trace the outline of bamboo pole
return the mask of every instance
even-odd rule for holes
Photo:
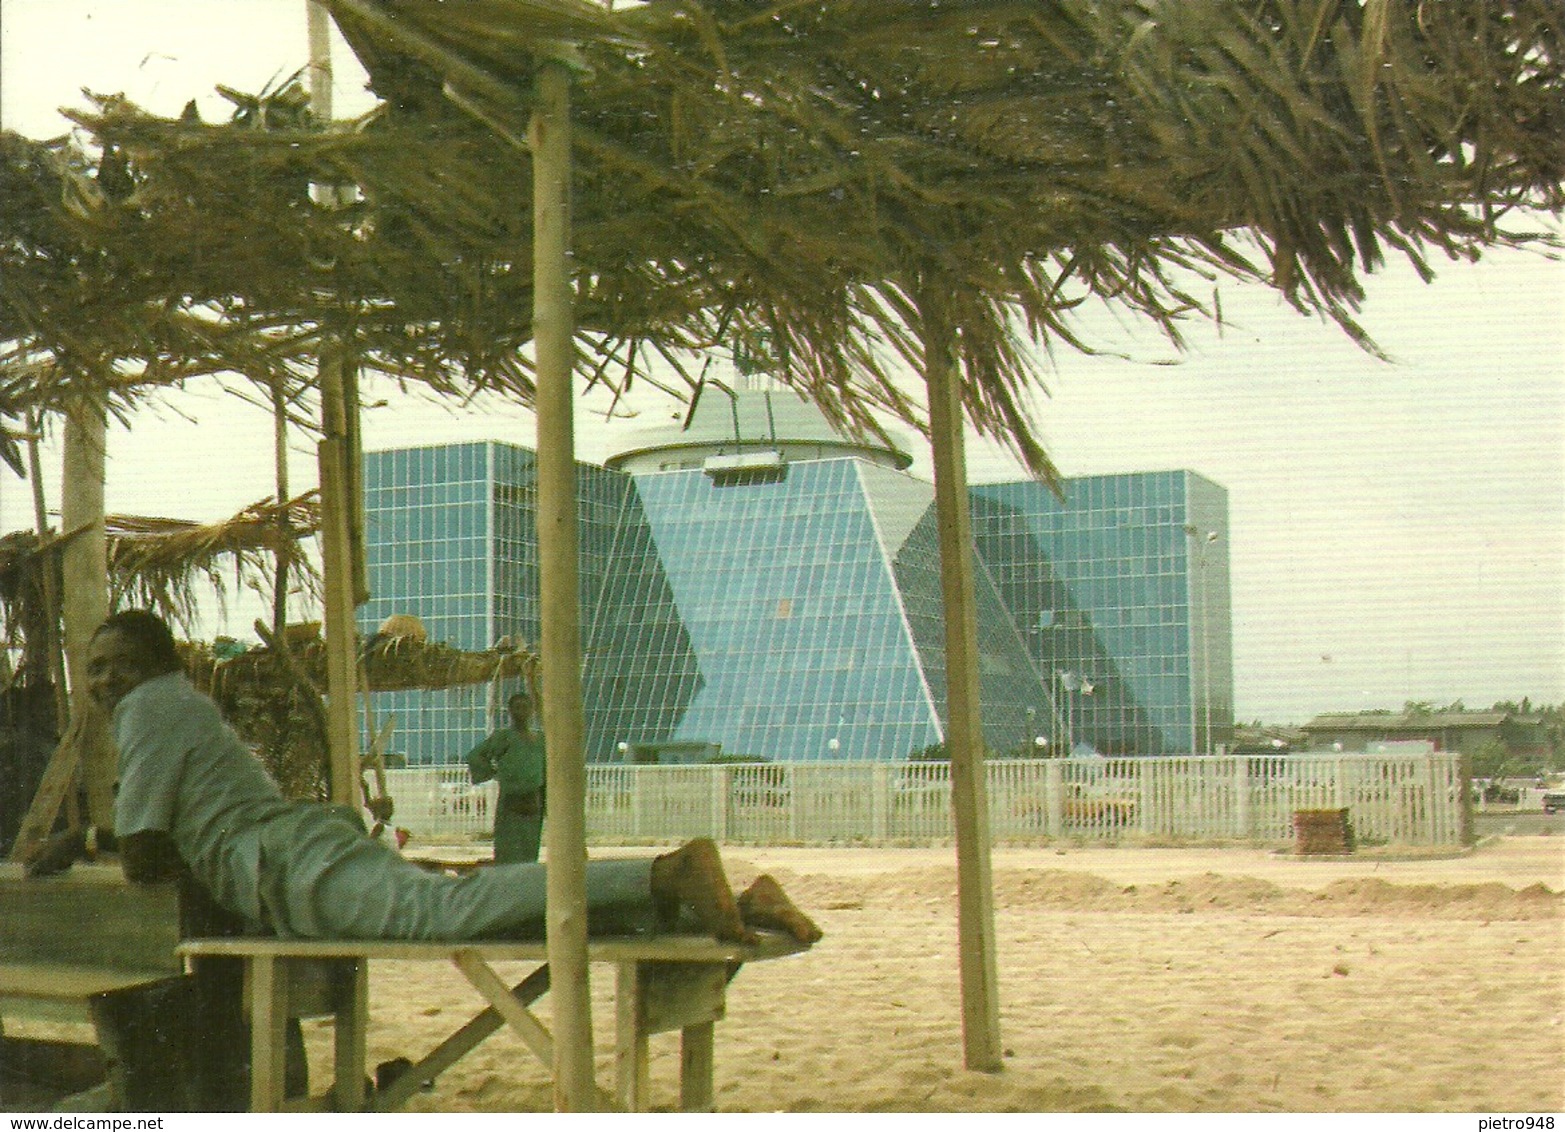
[[[45,607],[41,621],[42,642],[40,651],[44,653],[48,675],[52,685],[56,719],[57,734],[63,736],[67,730],[70,713],[60,630],[61,606],[58,582],[53,564],[54,552],[51,548],[40,561],[42,595]],[[36,411],[29,410],[27,416],[28,439],[27,444],[28,467],[32,493],[35,527],[40,549],[44,549],[48,528],[48,518],[39,447],[41,423]]]
[[[965,470],[964,419],[952,350],[955,332],[939,299],[925,292],[918,299],[928,392],[945,621],[948,729],[945,742],[950,760],[957,856],[959,956],[965,1062],[967,1069],[993,1072],[1002,1068],[995,935],[987,803],[985,797],[972,539]]]
[[[333,74],[330,47],[330,15],[326,5],[318,0],[306,0],[307,31],[309,51],[308,80],[311,112],[318,123],[329,123],[333,116],[332,84]]]
[[[354,451],[358,436],[356,370],[347,342],[336,327],[322,327],[317,360],[321,405],[322,436],[317,452],[320,481],[321,537],[325,598],[323,615],[326,654],[328,743],[331,774],[330,795],[333,802],[359,806],[361,773],[356,702],[358,679],[355,610],[361,599],[363,574],[355,546],[358,482],[354,474]],[[306,0],[311,110],[317,122],[329,123],[333,115],[329,12],[318,0]],[[317,186],[313,190],[318,204],[329,208],[337,199],[333,186]]]
[[[554,1050],[554,1101],[557,1111],[590,1111],[601,1104],[595,1083],[587,953],[584,728],[582,704],[572,380],[574,358],[572,294],[568,258],[570,234],[570,73],[559,60],[543,60],[537,74],[537,106],[529,127],[534,183],[534,329],[537,369],[538,532],[542,619],[541,634],[549,812],[547,827],[547,943],[556,1039]]]
[[[61,529],[73,533],[61,551],[64,644],[71,695],[71,716],[82,723],[81,779],[87,794],[89,819],[96,827],[113,828],[113,789],[117,771],[115,752],[104,726],[89,726],[100,713],[87,692],[86,663],[90,638],[109,613],[106,538],[104,521],[106,420],[101,406],[81,399],[66,408],[64,424]]]
[[[285,510],[279,519],[278,541],[275,552],[275,580],[272,607],[272,634],[281,640],[286,626],[287,595],[289,584],[289,570],[293,552],[292,530]],[[274,377],[271,390],[274,418],[274,460],[276,497],[280,508],[284,508],[291,497],[287,458],[287,401],[282,377]]]
[[[322,391],[323,436],[318,445],[320,485],[322,563],[324,582],[324,621],[328,736],[331,772],[330,795],[333,802],[357,805],[360,779],[356,701],[358,679],[351,537],[349,512],[346,440],[341,431],[341,353],[323,341],[319,369]]]

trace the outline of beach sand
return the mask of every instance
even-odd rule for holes
[[[746,967],[730,986],[727,1018],[717,1026],[716,1106],[724,1111],[1560,1112],[1565,1096],[1565,838],[1515,837],[1486,842],[1467,854],[1306,859],[1259,849],[999,848],[992,854],[1004,1070],[990,1074],[963,1069],[958,972],[954,849],[724,849],[735,885],[769,871],[822,923],[827,937],[809,953]],[[438,964],[372,965],[370,1062],[422,1054],[482,1005],[460,975]],[[412,1111],[547,1111],[552,1103],[548,1076],[513,1033],[502,1030],[411,1102]],[[599,1083],[613,1087],[613,969],[593,968]],[[677,1106],[679,1037],[668,1033],[651,1039],[652,1107]],[[308,1022],[313,1074],[329,1068],[329,1036],[324,1023]]]

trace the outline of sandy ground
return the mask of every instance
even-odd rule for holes
[[[996,849],[993,860],[1004,1070],[993,1075],[963,1069],[958,988],[954,849],[726,849],[734,883],[771,871],[819,919],[828,936],[808,954],[749,966],[735,978],[717,1035],[716,1107],[727,1111],[1560,1112],[1565,1096],[1565,838],[1499,838],[1458,857],[1300,859],[1257,849]],[[382,964],[372,968],[370,1061],[423,1053],[482,1005],[460,976],[436,964]],[[514,1035],[502,1031],[413,1100],[414,1112],[548,1110],[548,1076]],[[653,1107],[670,1108],[677,1102],[679,1042],[671,1033],[652,1039]],[[593,973],[600,1084],[612,1085],[612,970]],[[313,1068],[322,1073],[329,1048],[325,1029],[309,1023]]]

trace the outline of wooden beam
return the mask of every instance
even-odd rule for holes
[[[418,1062],[402,1077],[383,1090],[378,1090],[370,1100],[373,1111],[391,1111],[403,1104],[428,1081],[432,1081],[443,1071],[453,1065],[485,1039],[504,1025],[505,1021],[492,1005],[465,1024]],[[511,994],[525,1009],[548,991],[550,969],[545,965],[534,970],[523,980],[511,988]]]
[[[953,349],[956,336],[941,299],[925,291],[918,298],[928,391],[946,635],[947,719],[946,747],[950,760],[957,856],[959,948],[965,1063],[968,1069],[993,1072],[1003,1068],[998,1005],[997,965],[987,804],[985,793],[972,539],[965,466],[964,417]]]
[[[554,1042],[549,1032],[528,1009],[515,998],[510,990],[479,955],[472,951],[458,950],[452,957],[454,963],[469,981],[521,1038],[533,1053],[543,1062],[549,1063],[554,1060]]]
[[[544,731],[547,738],[547,939],[554,1012],[554,1102],[558,1111],[590,1111],[602,1104],[595,1081],[587,945],[584,726],[582,703],[573,407],[574,321],[570,267],[570,73],[564,62],[541,60],[537,77],[537,101],[528,136],[533,155],[534,229],[534,327],[537,381],[537,531],[540,563],[541,645]]]
[[[49,837],[66,796],[75,781],[81,755],[82,739],[82,723],[79,715],[70,725],[51,756],[27,810],[20,824],[9,854],[9,860],[28,862],[35,849]]]

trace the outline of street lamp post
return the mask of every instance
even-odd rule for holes
[[[1184,529],[1198,549],[1201,627],[1203,736],[1202,753],[1209,755],[1213,753],[1212,734],[1212,692],[1210,672],[1210,607],[1208,549],[1219,539],[1218,531],[1203,532],[1193,525],[1186,525]]]

